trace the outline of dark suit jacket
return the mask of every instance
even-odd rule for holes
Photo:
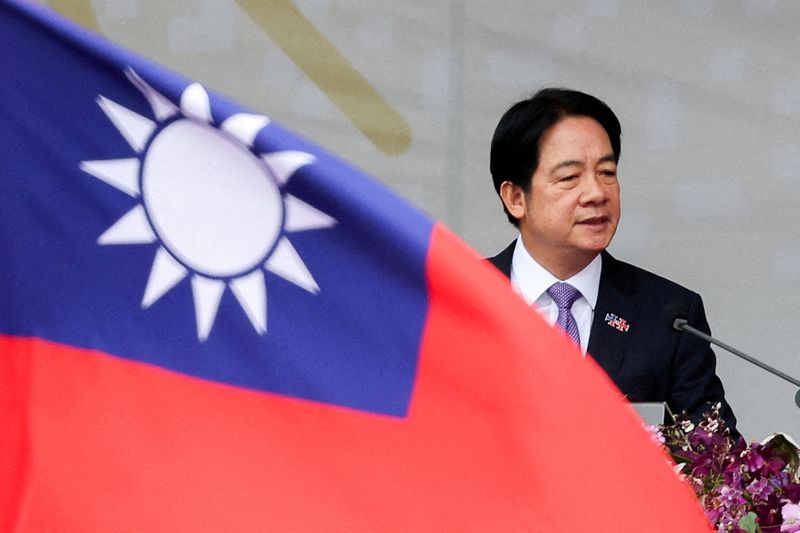
[[[637,267],[614,259],[609,253],[603,252],[599,290],[587,352],[595,359],[630,401],[665,401],[675,414],[685,411],[696,421],[709,411],[709,403],[722,402],[722,414],[734,436],[739,435],[735,430],[736,418],[725,400],[722,383],[715,373],[715,356],[709,344],[690,334],[674,330],[671,324],[675,317],[687,318],[689,324],[704,332],[709,333],[701,296],[673,282]],[[516,240],[498,255],[488,260],[509,277]],[[628,327],[627,331],[609,324],[610,314],[624,320]]]

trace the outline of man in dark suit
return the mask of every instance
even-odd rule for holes
[[[595,97],[577,91],[547,88],[511,107],[500,120],[492,141],[490,167],[495,187],[510,222],[519,229],[519,237],[490,261],[509,277],[516,291],[551,323],[563,329],[581,349],[595,359],[630,401],[665,401],[674,412],[686,412],[694,421],[710,410],[710,404],[721,402],[723,417],[734,435],[736,420],[724,397],[723,385],[715,373],[716,360],[709,344],[687,333],[674,330],[671,325],[676,317],[686,318],[689,324],[707,333],[709,329],[700,295],[668,280],[612,257],[606,250],[613,237],[620,218],[619,184],[617,178],[621,133],[620,122],[610,108]]]

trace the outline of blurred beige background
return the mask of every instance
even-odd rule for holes
[[[488,147],[497,119],[511,103],[545,85],[569,86],[600,96],[619,114],[623,127],[621,178],[624,219],[611,250],[615,255],[678,281],[703,294],[714,335],[793,375],[800,376],[796,311],[800,303],[800,150],[800,4],[792,0],[677,0],[648,3],[630,0],[497,0],[493,1],[279,0],[52,0],[49,5],[82,24],[283,124],[362,168],[437,219],[445,222],[484,255],[495,253],[514,237],[492,189],[488,169]],[[720,372],[746,438],[757,439],[781,430],[800,439],[800,411],[794,404],[794,387],[717,349]]]

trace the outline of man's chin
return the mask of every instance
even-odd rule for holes
[[[608,240],[596,241],[589,243],[583,243],[583,245],[577,247],[580,252],[587,257],[593,258],[607,248],[610,243],[611,239],[606,239]]]
[[[587,252],[596,254],[601,252],[609,246],[614,235],[613,230],[600,233],[595,233],[588,235],[584,235],[582,239],[578,242],[578,248]]]

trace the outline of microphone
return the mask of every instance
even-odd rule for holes
[[[800,381],[793,377],[723,342],[695,328],[688,324],[688,320],[680,316],[672,306],[668,306],[665,309],[671,328],[680,331],[685,331],[694,335],[712,344],[716,345],[750,363],[800,388]],[[800,409],[800,390],[795,394],[795,403]]]

